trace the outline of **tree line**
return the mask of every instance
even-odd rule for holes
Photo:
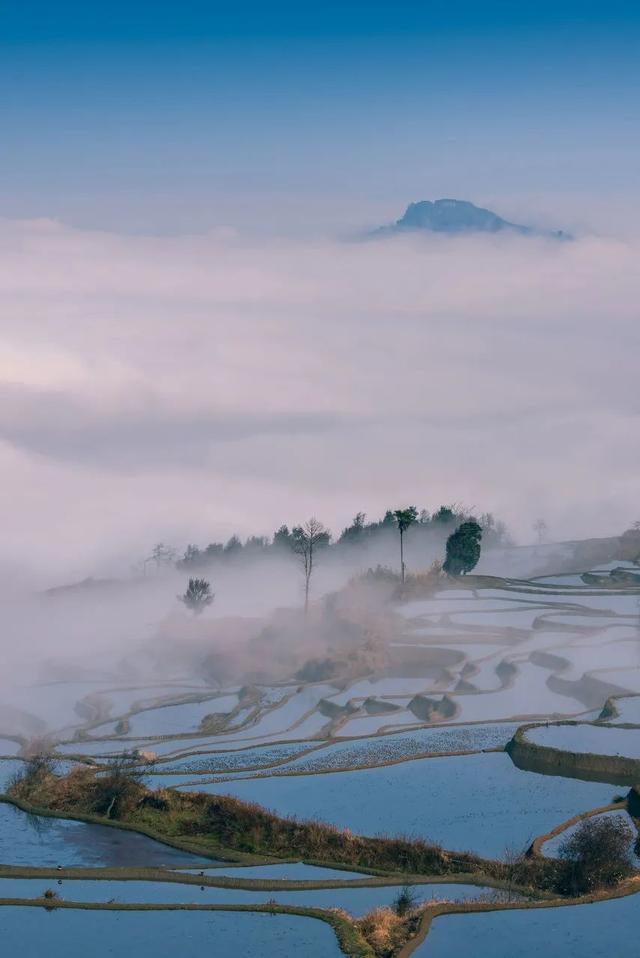
[[[399,532],[404,549],[404,534],[411,525],[413,540],[418,544],[422,537],[437,536],[443,543],[449,534],[466,521],[476,521],[482,530],[484,544],[488,547],[512,544],[506,525],[488,512],[477,518],[462,506],[443,505],[432,513],[412,506],[401,509],[388,509],[380,520],[368,521],[364,512],[357,513],[350,524],[334,539],[330,530],[318,520],[313,520],[321,527],[314,534],[314,550],[327,549],[330,554],[343,555],[355,554],[359,549],[367,550],[383,543]],[[282,525],[270,536],[250,536],[243,541],[235,534],[225,542],[212,542],[203,547],[189,543],[181,556],[174,548],[161,543],[157,544],[143,563],[145,569],[174,566],[181,571],[196,573],[224,563],[267,556],[284,556],[297,553],[303,540],[303,526]]]
[[[441,530],[454,529],[446,539],[446,555],[442,567],[444,572],[451,575],[461,575],[471,571],[480,559],[482,537],[487,533],[498,542],[505,542],[506,529],[487,514],[479,521],[449,507],[442,507],[431,517],[424,509],[420,514],[415,506],[408,506],[400,509],[389,510],[380,522],[367,524],[363,513],[358,514],[351,525],[344,530],[334,547],[352,547],[360,538],[391,531],[399,535],[400,569],[400,583],[404,587],[406,575],[404,548],[406,534],[411,530],[428,529],[438,524]],[[304,610],[308,611],[312,576],[319,553],[326,552],[331,546],[331,533],[317,518],[311,517],[302,525],[293,527],[291,531],[284,525],[277,530],[271,542],[265,539],[259,551],[289,553],[297,557],[304,577]],[[186,592],[177,598],[189,609],[197,615],[213,602],[214,596],[209,582],[203,577],[190,577]],[[213,560],[206,561],[207,550],[201,551],[191,544],[181,559],[177,560],[176,566],[181,569],[210,564]]]

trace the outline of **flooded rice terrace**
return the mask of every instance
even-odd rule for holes
[[[13,688],[0,705],[0,936],[6,954],[86,956],[121,954],[201,956],[206,950],[255,958],[357,954],[343,924],[379,908],[393,909],[405,886],[411,886],[411,909],[435,902],[437,917],[406,946],[415,956],[468,955],[517,956],[619,953],[634,932],[640,912],[636,895],[572,907],[534,907],[536,894],[499,882],[454,872],[448,881],[432,874],[341,865],[340,858],[302,861],[296,846],[269,858],[235,848],[190,845],[188,828],[174,828],[166,845],[153,831],[170,794],[229,796],[264,807],[279,816],[326,823],[351,836],[420,839],[455,854],[470,853],[501,863],[523,854],[556,859],[585,816],[622,820],[633,839],[630,855],[636,868],[635,832],[640,805],[607,774],[607,761],[640,760],[640,588],[606,585],[607,567],[587,575],[557,573],[530,580],[473,579],[391,608],[395,628],[382,668],[366,674],[305,683],[292,677],[276,685],[213,687],[196,678],[126,686],[105,678]],[[36,742],[51,755],[55,775],[104,776],[115,765],[137,769],[147,790],[148,834],[122,828],[106,808],[101,823],[47,815],[13,802],[12,788],[30,766]],[[598,769],[597,779],[576,772],[587,760]],[[553,757],[550,768],[540,768],[538,753]]]

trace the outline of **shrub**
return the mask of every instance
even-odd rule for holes
[[[56,774],[56,766],[54,760],[48,754],[33,754],[24,764],[23,768],[15,772],[9,779],[8,790],[20,795],[27,795],[41,787],[47,779]]]
[[[112,761],[107,771],[99,773],[94,782],[93,792],[92,811],[108,818],[123,818],[139,803],[145,793],[145,788],[142,781],[143,775],[142,767],[131,764],[134,760],[133,756],[125,753]]]
[[[559,850],[559,857],[567,863],[568,867],[566,879],[569,893],[584,893],[608,886],[613,886],[631,874],[634,869],[631,857],[632,844],[634,836],[632,830],[620,816],[591,817],[583,821],[573,834],[567,837],[562,843]]]
[[[330,658],[322,659],[309,659],[295,674],[295,678],[300,681],[309,682],[316,682],[325,680],[334,677],[339,670],[339,664],[334,660]]]
[[[61,897],[54,889],[48,888],[43,892],[42,897],[45,903],[45,908],[48,912],[52,910],[56,907],[56,903],[60,901]]]
[[[375,954],[381,958],[387,958],[398,953],[401,947],[416,933],[419,923],[421,912],[412,909],[403,916],[398,915],[393,909],[386,907],[381,907],[373,910],[356,921],[356,926]]]
[[[415,890],[410,886],[405,885],[393,902],[393,908],[395,912],[399,917],[403,917],[415,908],[418,899]]]

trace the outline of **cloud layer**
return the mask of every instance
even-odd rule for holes
[[[46,221],[0,223],[0,461],[4,478],[2,554],[23,562],[74,569],[145,549],[156,539],[208,541],[235,532],[264,532],[313,512],[337,529],[359,508],[374,514],[397,503],[458,501],[502,514],[525,539],[534,516],[544,514],[556,536],[606,534],[637,518],[640,464],[637,371],[640,288],[637,245],[593,238],[565,244],[512,237],[394,239],[367,243],[248,243],[229,233],[192,237],[137,237],[76,230]]]

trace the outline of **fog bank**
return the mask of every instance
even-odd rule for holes
[[[619,532],[637,517],[639,450],[629,438],[637,433],[638,249],[632,242],[587,238],[565,244],[513,237],[394,239],[367,243],[246,241],[230,233],[163,238],[79,231],[47,221],[1,223],[2,264],[0,274],[0,459],[4,480],[2,558],[57,575],[86,575],[135,558],[160,538],[177,544],[265,532],[315,513],[337,533],[359,509],[373,516],[399,504],[456,502],[499,514],[522,541],[530,540],[532,519],[543,514],[555,539]]]

